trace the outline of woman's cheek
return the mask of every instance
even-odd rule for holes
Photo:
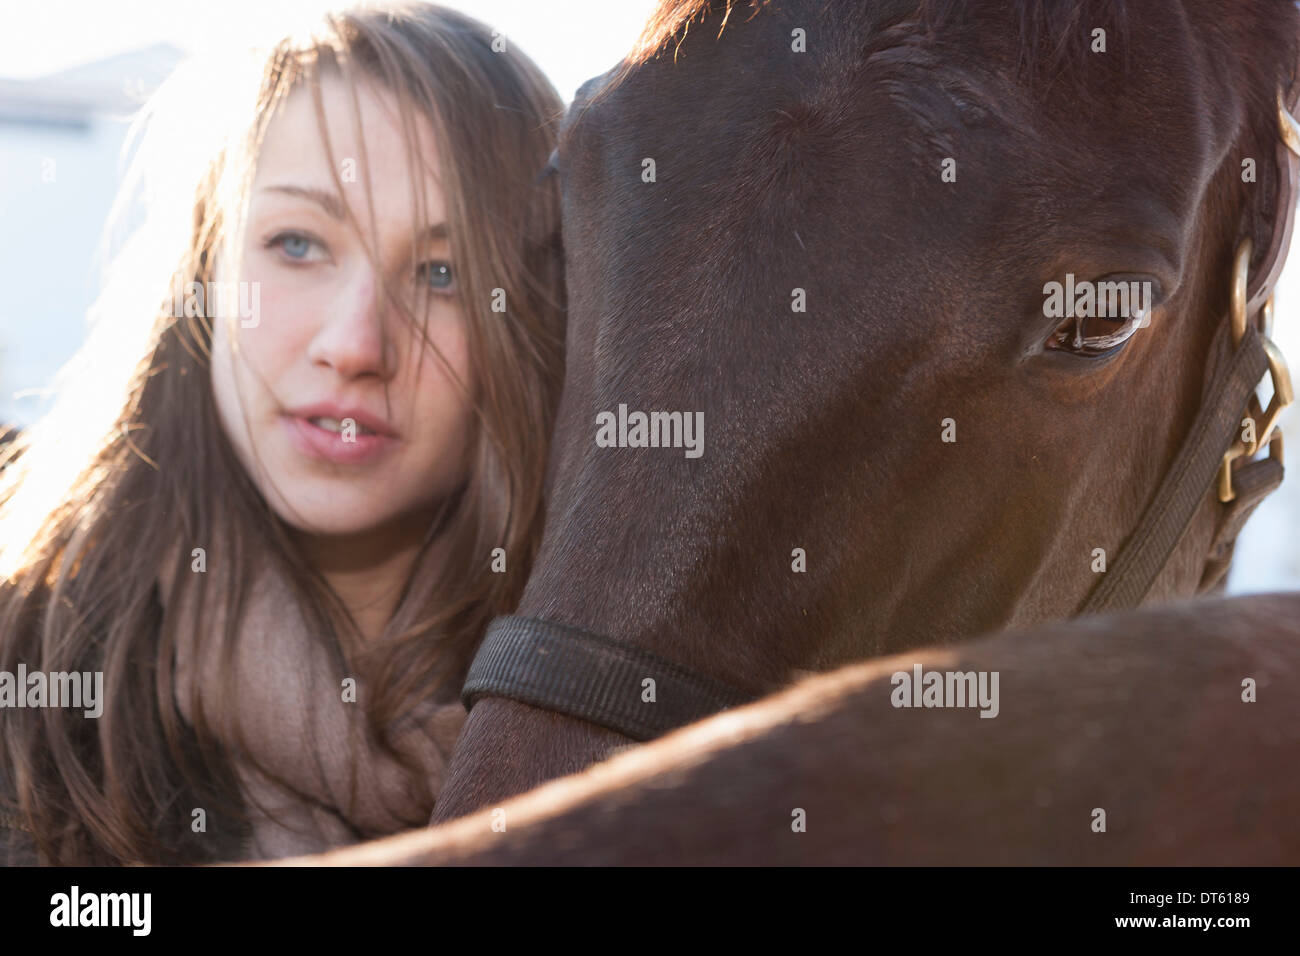
[[[312,291],[294,287],[283,282],[254,279],[258,284],[260,308],[257,324],[246,328],[239,324],[240,342],[245,361],[263,377],[274,377],[276,373],[290,367],[298,356],[304,355],[310,342],[311,326],[309,317],[317,312]]]

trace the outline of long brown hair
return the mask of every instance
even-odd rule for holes
[[[162,612],[156,587],[162,566],[221,535],[230,543],[205,574],[205,593],[226,606],[223,654],[231,660],[253,555],[265,555],[296,585],[306,614],[344,660],[350,619],[321,576],[301,559],[289,535],[242,467],[215,409],[209,372],[213,328],[203,315],[187,317],[169,290],[214,280],[225,241],[238,229],[259,143],[276,106],[296,87],[311,87],[321,117],[318,80],[332,70],[382,85],[400,103],[409,150],[414,150],[413,122],[428,121],[438,144],[451,243],[468,331],[475,422],[464,487],[436,522],[453,555],[431,592],[402,596],[418,604],[417,624],[365,651],[367,718],[377,738],[430,694],[457,689],[488,620],[517,603],[539,541],[547,449],[563,373],[563,283],[557,183],[537,177],[552,149],[563,104],[537,67],[475,20],[438,7],[416,4],[330,15],[307,37],[282,40],[262,63],[237,127],[203,161],[178,257],[162,266],[153,258],[148,313],[100,306],[101,317],[73,369],[104,363],[103,343],[136,342],[116,369],[98,367],[93,377],[71,373],[53,410],[5,450],[0,486],[0,670],[103,671],[105,710],[98,721],[59,707],[9,710],[0,733],[0,778],[45,861],[59,863],[184,862],[216,858],[224,851],[190,831],[192,800],[237,811],[241,805],[227,750],[204,717],[187,727],[173,702],[173,655],[181,622]],[[504,290],[508,313],[492,312],[493,290]],[[506,572],[491,573],[495,548],[506,551]],[[94,399],[85,388],[92,377],[102,390]],[[235,707],[236,688],[218,698]],[[238,87],[221,76],[207,85]]]

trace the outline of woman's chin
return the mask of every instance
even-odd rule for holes
[[[277,502],[274,509],[284,522],[297,531],[311,535],[337,537],[357,536],[379,531],[392,524],[398,515],[387,510],[375,510],[375,500],[368,495],[364,501],[359,501],[355,507],[350,505],[346,498],[339,497],[326,504],[316,501],[297,501]]]

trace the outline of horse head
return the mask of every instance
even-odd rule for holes
[[[569,313],[566,381],[552,448],[546,533],[517,615],[587,642],[532,694],[520,659],[548,653],[544,635],[524,650],[484,642],[504,680],[480,680],[435,822],[588,765],[635,736],[547,696],[583,668],[621,673],[615,710],[674,705],[661,682],[634,679],[654,666],[710,700],[766,694],[806,671],[1077,614],[1100,592],[1097,608],[1196,594],[1217,584],[1253,493],[1281,476],[1244,480],[1236,510],[1210,482],[1164,490],[1174,475],[1216,464],[1247,414],[1245,397],[1273,356],[1257,322],[1289,239],[1294,163],[1279,142],[1279,89],[1291,104],[1298,16],[1290,3],[915,2],[731,3],[666,2],[633,57],[582,87],[566,118],[556,165],[562,178]],[[1214,407],[1229,377],[1247,380]]]

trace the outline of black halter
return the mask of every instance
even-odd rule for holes
[[[1247,280],[1252,247],[1248,238],[1240,245],[1234,262],[1232,305],[1216,334],[1208,360],[1212,373],[1196,419],[1152,501],[1115,562],[1080,607],[1079,615],[1131,608],[1140,604],[1172,557],[1217,476],[1219,502],[1223,503],[1200,588],[1203,592],[1219,584],[1228,567],[1237,534],[1253,510],[1282,481],[1281,433],[1275,427],[1278,413],[1292,401],[1291,381],[1280,352],[1267,337],[1274,286],[1286,259],[1295,217],[1297,179],[1300,175],[1300,127],[1292,115],[1300,88],[1294,85],[1286,101],[1278,97],[1279,144],[1277,150],[1279,185],[1272,240],[1252,283]],[[502,696],[594,723],[636,740],[647,740],[757,697],[642,650],[569,626],[533,618],[510,616],[493,620],[472,664],[461,697],[468,709],[483,695]],[[1266,371],[1271,372],[1274,394],[1268,409],[1261,410],[1253,392]],[[1239,437],[1244,416],[1255,420],[1257,438],[1248,444]],[[1267,458],[1248,460],[1267,447]]]
[[[572,627],[530,617],[499,617],[491,623],[471,667],[461,695],[468,709],[483,694],[502,696],[589,721],[637,740],[648,740],[731,707],[749,702],[756,697],[715,679],[691,671],[651,653]]]

